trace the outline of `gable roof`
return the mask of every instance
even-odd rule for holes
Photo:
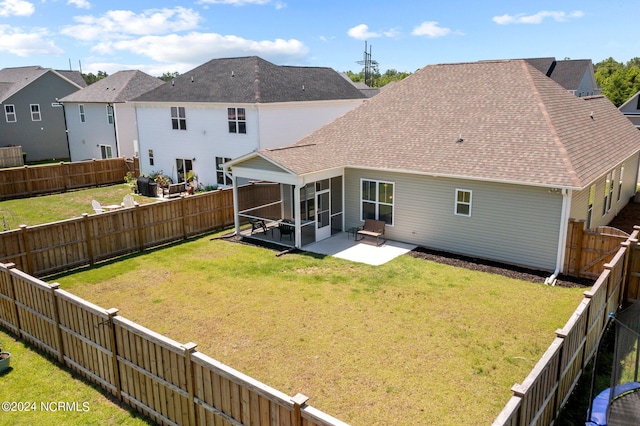
[[[164,84],[162,80],[137,70],[126,70],[119,71],[65,97],[59,101],[63,102],[109,103],[125,102]]]
[[[62,72],[53,70],[49,68],[43,68],[39,66],[26,66],[22,67],[5,68],[0,70],[0,102],[4,101],[45,74],[50,72],[54,73],[63,79],[80,88],[84,87],[80,83],[76,82],[77,78],[71,79],[72,73],[80,74],[76,71]]]
[[[574,91],[578,89],[582,80],[587,72],[593,73],[592,66],[592,61],[588,59],[570,60],[563,60],[557,61],[552,57],[546,58],[532,58],[524,59],[541,72],[549,77],[566,89]]]
[[[361,99],[367,97],[332,69],[323,67],[278,66],[256,56],[236,58],[214,59],[184,74],[178,76],[169,82],[136,98],[135,101],[165,102],[211,102],[234,103],[262,103],[352,99]]]
[[[615,107],[609,100],[601,96],[577,98],[522,59],[427,66],[289,147],[259,151],[259,155],[299,175],[340,167],[355,167],[462,178],[582,189],[639,150],[640,133]]]

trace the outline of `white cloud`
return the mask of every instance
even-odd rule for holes
[[[544,10],[532,15],[519,14],[513,15],[505,14],[501,16],[496,16],[491,19],[499,25],[516,24],[540,24],[544,19],[549,18],[554,20],[557,22],[564,22],[569,20],[583,17],[584,13],[581,11],[575,11],[568,13],[561,11],[549,11]]]
[[[369,31],[369,27],[365,24],[360,24],[356,26],[351,28],[346,32],[349,36],[358,40],[366,40],[371,38],[375,38],[382,37],[380,33]]]
[[[426,21],[421,24],[412,30],[412,35],[419,36],[425,36],[431,38],[443,37],[451,33],[450,28],[440,27],[436,21]]]
[[[78,8],[89,9],[91,8],[91,5],[88,0],[67,0],[67,4],[74,5]]]
[[[19,56],[24,57],[36,54],[55,55],[62,54],[63,50],[57,47],[54,42],[46,39],[47,33],[46,29],[29,29],[28,33],[6,26],[0,26],[0,52],[4,51]]]
[[[98,17],[90,15],[80,16],[73,18],[79,24],[68,26],[62,29],[61,33],[76,38],[84,40],[107,40],[127,38],[129,36],[139,36],[171,33],[169,32],[190,30],[196,28],[201,18],[199,14],[191,9],[177,7],[173,9],[150,9],[138,14],[131,11],[121,10],[112,10]]]
[[[305,57],[309,49],[301,42],[294,39],[286,40],[280,39],[256,41],[230,35],[225,36],[213,33],[204,33],[195,32],[185,35],[147,36],[136,39],[113,41],[101,43],[94,47],[94,51],[100,54],[110,54],[120,50],[151,58],[155,61],[166,63],[184,63],[197,65],[216,57],[247,56],[257,55],[266,59],[279,62],[295,62]]]
[[[201,0],[197,2],[200,4],[224,4],[236,6],[255,5],[262,5],[273,4],[276,9],[281,9],[287,6],[284,2],[278,0],[274,1],[270,0]]]
[[[17,16],[29,16],[33,14],[35,10],[35,6],[30,2],[22,0],[4,0],[0,2],[0,17]]]

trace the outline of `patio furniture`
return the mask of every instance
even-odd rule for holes
[[[104,211],[104,210],[99,202],[95,200],[92,200],[92,207],[95,213],[103,213]]]
[[[264,234],[266,235],[267,231],[267,227],[265,221],[261,219],[259,219],[249,218],[249,222],[250,222],[252,227],[251,230],[251,234],[253,234],[254,230],[257,230],[262,229]]]
[[[169,184],[168,188],[164,189],[163,192],[163,196],[170,198],[176,195],[180,195],[184,192],[186,192],[186,186],[185,182],[180,182],[182,183],[170,184]]]
[[[122,207],[126,208],[130,207],[134,207],[139,204],[136,202],[131,194],[128,194],[124,196],[122,204]]]
[[[158,197],[157,190],[157,183],[152,179],[148,177],[144,176],[137,177],[136,186],[138,193],[144,196],[151,197]]]
[[[289,236],[289,239],[292,240],[292,238],[295,234],[295,227],[293,223],[292,223],[288,220],[281,220],[278,225],[278,229],[280,233],[280,240],[282,240],[282,237],[285,235]]]
[[[363,236],[358,240],[362,240],[366,236],[376,237],[376,245],[378,246],[380,245],[379,240],[384,235],[385,229],[385,222],[383,221],[371,219],[365,219],[364,225],[361,229],[357,231],[357,235]],[[382,244],[387,240],[383,239]]]

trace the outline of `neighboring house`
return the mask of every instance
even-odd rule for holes
[[[590,59],[570,60],[571,59],[557,61],[552,57],[546,58],[529,58],[525,60],[556,82],[573,94],[578,97],[599,95],[601,90],[596,81],[593,64]]]
[[[264,180],[281,184],[281,219],[294,219],[296,248],[363,224],[366,217],[386,221],[386,238],[430,248],[560,273],[564,260],[569,218],[584,220],[589,228],[608,224],[635,194],[639,162],[640,132],[603,96],[577,98],[522,59],[427,66],[360,106],[290,146],[258,151],[228,162],[223,167],[233,175],[233,180]],[[236,211],[236,233],[241,219],[258,215],[260,208],[245,213]]]
[[[161,170],[175,181],[182,181],[186,172],[192,170],[202,185],[229,185],[230,181],[219,167],[223,162],[259,149],[275,147],[292,143],[364,102],[367,97],[332,69],[316,67],[278,66],[257,57],[243,57],[212,60],[134,99],[138,122],[141,173],[148,174]]]
[[[636,92],[632,97],[619,107],[619,109],[636,127],[636,128],[640,129],[640,92]]]
[[[66,159],[70,157],[62,105],[57,100],[86,86],[80,73],[76,71],[61,71],[35,66],[7,68],[0,70],[0,101],[3,115],[0,119],[0,146],[21,145],[24,152],[26,152],[28,161],[48,159]]]
[[[139,155],[135,108],[128,101],[163,84],[162,80],[137,70],[126,70],[114,73],[70,95],[59,100],[65,106],[65,115],[69,138],[71,161],[79,161],[89,159],[100,159],[116,157],[123,157],[131,158]]]

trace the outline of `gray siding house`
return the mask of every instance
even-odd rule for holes
[[[71,161],[117,157],[130,157],[139,156],[138,135],[135,107],[127,102],[132,99],[163,84],[162,80],[137,70],[126,70],[117,72],[63,98],[59,100],[65,107],[65,116],[69,137],[69,144]]]
[[[296,230],[294,246],[300,247],[363,224],[364,219],[373,218],[386,221],[386,238],[430,248],[553,272],[552,278],[563,269],[569,219],[584,220],[588,228],[607,224],[635,193],[639,162],[640,132],[603,96],[576,97],[523,59],[427,66],[348,113],[292,145],[255,152],[230,161],[225,165],[233,180],[246,179],[280,182],[282,219],[294,219]],[[259,215],[260,209],[240,212],[236,206],[236,233],[242,219]]]
[[[619,110],[633,123],[636,128],[640,129],[640,92],[637,92],[629,99],[619,107]]]
[[[55,159],[66,159],[70,157],[65,125],[64,112],[59,99],[86,86],[81,74],[76,71],[58,71],[37,66],[6,68],[0,70],[0,103],[2,107],[2,115],[0,119],[0,146],[21,145],[29,160]]]
[[[590,59],[583,59],[573,60],[569,59],[561,60],[557,60],[551,56],[546,58],[533,58],[525,59],[533,66],[576,96],[580,97],[597,95],[602,92],[596,81],[593,64]]]

